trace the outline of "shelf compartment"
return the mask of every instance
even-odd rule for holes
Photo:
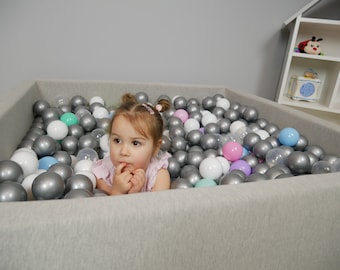
[[[311,68],[318,73],[318,78],[322,81],[318,90],[319,101],[315,102],[310,102],[309,107],[319,107],[326,109],[330,106],[330,102],[333,96],[334,87],[338,81],[340,66],[340,62],[328,61],[320,61],[316,59],[308,58],[296,57],[292,57],[292,59],[289,72],[288,73],[286,85],[285,84],[284,96],[288,98],[288,93],[290,84],[289,83],[290,79],[294,76],[302,76],[307,69]],[[289,98],[294,106],[306,107],[306,102],[296,101]]]

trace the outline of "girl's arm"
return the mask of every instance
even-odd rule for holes
[[[113,188],[106,184],[106,182],[102,179],[97,179],[96,182],[96,188],[101,190],[107,193],[107,194],[111,194],[111,189]]]
[[[157,191],[166,190],[170,188],[170,177],[169,173],[167,169],[160,169],[157,175],[155,183],[152,189],[152,191]]]

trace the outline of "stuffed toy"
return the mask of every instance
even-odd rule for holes
[[[304,53],[317,55],[321,55],[322,54],[321,51],[320,41],[324,40],[322,38],[316,39],[315,35],[314,37],[313,35],[312,39],[306,40],[299,43],[298,48],[299,52]]]

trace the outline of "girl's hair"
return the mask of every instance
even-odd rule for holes
[[[136,130],[136,131],[146,137],[151,136],[153,141],[154,145],[158,145],[159,141],[162,137],[163,131],[163,120],[160,112],[167,111],[170,107],[170,101],[166,99],[160,99],[156,105],[154,106],[148,103],[138,103],[137,99],[133,94],[127,93],[122,96],[122,101],[119,107],[115,111],[111,124],[109,128],[109,134],[113,133],[112,132],[112,124],[115,118],[120,115],[126,118]]]

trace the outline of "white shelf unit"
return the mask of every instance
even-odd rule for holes
[[[340,123],[340,21],[314,18],[307,18],[300,15],[296,19],[294,27],[290,34],[290,39],[278,89],[276,98],[278,103],[303,109],[312,110],[312,114],[317,114],[316,110],[331,114],[337,114],[330,117],[333,118],[339,118]],[[315,102],[302,101],[292,99],[288,95],[291,76],[303,76],[304,72],[310,68],[316,71],[321,82],[320,86],[318,90],[319,94],[319,99]],[[304,53],[296,52],[295,49],[301,41],[307,40],[313,37],[324,39],[320,42],[323,55],[315,55]]]

